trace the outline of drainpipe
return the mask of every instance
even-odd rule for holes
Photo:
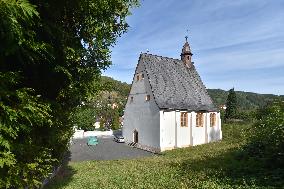
[[[177,148],[177,123],[176,116],[177,118],[176,113],[177,113],[175,110],[175,148]]]
[[[206,112],[205,114],[205,143],[208,143],[208,139],[207,126],[208,125],[207,122],[207,116],[208,116]]]

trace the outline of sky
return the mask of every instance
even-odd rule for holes
[[[180,59],[181,50],[187,34],[193,55],[192,60],[203,82],[207,88],[228,90],[233,87],[238,91],[257,92],[255,93],[284,95],[284,0],[239,0],[235,1],[221,0],[140,0],[141,5],[131,11],[132,15],[127,18],[127,21],[130,26],[127,33],[123,34],[112,49],[112,66],[106,70],[103,74],[124,82],[131,83],[140,53],[149,51],[149,53],[157,55]]]

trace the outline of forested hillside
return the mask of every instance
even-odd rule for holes
[[[264,107],[267,103],[271,102],[275,99],[280,98],[284,100],[284,95],[278,96],[279,95],[267,94],[261,94],[249,92],[240,91],[236,91],[238,107],[241,110],[252,110],[260,107]],[[108,83],[110,91],[111,90],[116,91],[122,96],[127,97],[131,87],[131,84],[127,84],[127,83],[115,80],[110,77],[104,76],[102,76],[102,79],[103,83]],[[217,106],[226,104],[227,97],[229,92],[221,89],[207,89],[207,90],[213,101],[216,105]]]
[[[118,94],[125,97],[126,99],[128,95],[131,87],[131,85],[126,83],[127,82],[123,82],[116,80],[113,79],[113,78],[106,76],[101,76],[101,81],[103,82],[101,82],[104,86],[105,89],[110,91],[114,91],[118,92]]]
[[[280,98],[284,100],[284,95],[278,96],[279,95],[267,94],[261,94],[249,92],[240,91],[236,91],[237,100],[238,108],[242,110],[250,110],[255,109],[260,107],[264,107],[266,104],[271,102],[275,99]],[[224,104],[226,104],[227,97],[229,92],[221,89],[207,89],[207,90],[213,101],[217,106]]]

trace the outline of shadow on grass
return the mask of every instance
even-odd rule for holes
[[[76,174],[76,170],[75,170],[70,166],[68,164],[71,159],[71,153],[69,152],[67,152],[65,157],[63,161],[62,162],[61,168],[60,168],[55,177],[52,178],[49,183],[44,186],[44,189],[61,188],[65,186],[73,180],[73,175]]]
[[[284,167],[274,167],[263,163],[264,161],[260,159],[255,158],[246,156],[242,151],[236,149],[232,149],[218,156],[212,157],[204,157],[203,160],[193,160],[191,159],[182,161],[181,163],[171,165],[177,167],[178,174],[181,178],[187,185],[192,187],[196,186],[196,183],[190,183],[194,181],[192,180],[207,181],[217,183],[217,186],[223,188],[234,188],[238,187],[245,188],[282,188],[284,185]],[[200,187],[200,183],[198,186]]]

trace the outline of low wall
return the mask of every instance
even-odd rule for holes
[[[84,130],[75,130],[75,133],[74,133],[72,138],[75,139],[79,138],[83,138],[91,136],[111,136],[113,135],[113,131],[112,130],[108,131],[88,131],[84,132]]]

